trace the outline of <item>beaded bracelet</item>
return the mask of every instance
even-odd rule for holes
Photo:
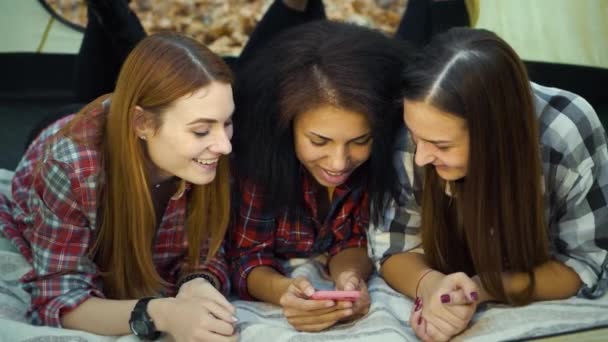
[[[415,293],[417,299],[418,297],[418,290],[421,282],[424,277],[433,271],[436,271],[433,269],[427,269],[424,274],[419,278],[417,283]]]
[[[216,280],[210,274],[206,273],[193,273],[188,275],[181,278],[176,287],[178,291],[185,283],[191,280],[198,278],[202,278],[209,282],[211,285],[219,291],[221,291],[219,284],[217,284]]]

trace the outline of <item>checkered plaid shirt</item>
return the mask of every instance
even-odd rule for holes
[[[592,107],[582,98],[572,93],[558,89],[545,87],[532,83],[537,116],[540,123],[540,142],[545,191],[545,213],[547,218],[551,249],[554,257],[577,272],[584,284],[578,294],[590,298],[601,296],[608,286],[608,155],[606,133]],[[394,157],[401,187],[399,196],[383,214],[383,221],[378,226],[370,225],[368,250],[377,266],[392,254],[421,247],[420,221],[421,186],[423,171],[414,164],[415,146],[404,128],[399,136]]]
[[[40,325],[61,326],[60,316],[70,311],[92,296],[104,298],[102,279],[96,266],[88,256],[98,222],[98,192],[103,178],[99,161],[99,152],[65,137],[55,138],[54,134],[73,117],[69,116],[49,126],[30,146],[18,166],[12,184],[13,202],[0,195],[0,231],[17,246],[19,250],[34,268],[22,278],[25,290],[31,294],[31,305],[28,315],[32,323]],[[189,187],[187,183],[169,202],[157,232],[153,248],[154,263],[160,276],[169,283],[175,284],[180,274],[180,270],[188,251],[184,225]],[[215,275],[222,284],[224,294],[229,292],[227,267],[222,251],[208,263],[204,263],[208,249],[205,243],[201,253],[201,271],[208,271]],[[164,295],[174,295],[176,290],[173,286],[164,291]],[[90,114],[96,117],[103,111],[100,107]],[[83,130],[93,130],[92,125],[86,124]],[[48,149],[46,144],[52,141]]]
[[[302,171],[302,187],[305,207],[296,209],[296,218],[284,211],[277,214],[269,211],[266,207],[259,187],[249,182],[243,182],[239,185],[241,200],[234,224],[229,234],[228,253],[231,264],[232,280],[239,297],[252,300],[247,289],[247,277],[254,268],[260,266],[269,266],[284,274],[280,259],[301,258],[311,257],[318,254],[327,253],[332,256],[347,248],[367,246],[365,229],[369,223],[369,197],[361,185],[363,180],[354,174],[343,184],[335,188],[331,205],[324,223],[318,220],[318,205],[316,199],[317,188],[312,185],[314,181],[307,172]]]

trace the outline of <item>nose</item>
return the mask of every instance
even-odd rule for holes
[[[435,158],[432,153],[431,149],[429,145],[422,141],[419,141],[417,145],[416,146],[415,157],[415,161],[416,165],[421,166],[423,166],[432,162],[436,159]]]
[[[232,147],[228,133],[224,129],[220,129],[216,135],[215,140],[209,149],[215,153],[227,155],[232,152]]]
[[[348,168],[350,161],[350,154],[346,146],[337,146],[332,152],[329,156],[329,166],[331,170],[336,172],[345,170]]]

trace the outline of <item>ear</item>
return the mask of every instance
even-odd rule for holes
[[[149,136],[153,135],[154,131],[154,126],[152,121],[147,112],[143,108],[138,105],[136,105],[134,109],[133,118],[133,125],[137,136],[145,140]]]

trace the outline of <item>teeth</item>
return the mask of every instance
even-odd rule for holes
[[[218,159],[217,158],[215,159],[192,159],[195,161],[200,164],[205,165],[211,165],[217,163]]]
[[[343,174],[345,172],[331,172],[326,170],[327,173],[332,176],[339,176]]]

